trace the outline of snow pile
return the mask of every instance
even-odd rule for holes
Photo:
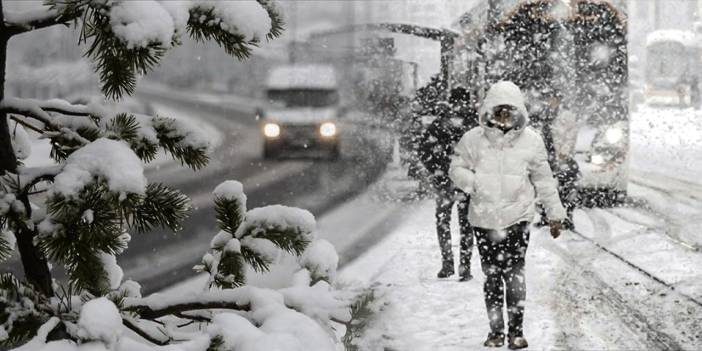
[[[23,213],[24,210],[24,206],[21,201],[17,199],[15,194],[11,193],[6,193],[0,190],[0,216],[5,216],[8,212]]]
[[[132,280],[128,280],[123,282],[119,288],[119,293],[126,297],[137,298],[142,298],[141,291],[141,285],[137,282]]]
[[[122,331],[122,320],[119,311],[115,305],[105,297],[101,297],[90,301],[83,305],[78,322],[79,329],[78,334],[83,340],[100,341],[104,343],[109,347],[115,344]]]
[[[300,262],[310,273],[314,277],[324,277],[334,280],[339,261],[339,258],[335,248],[328,240],[318,239],[311,243],[302,257]]]
[[[349,320],[351,317],[347,301],[345,301],[342,295],[334,290],[330,284],[324,281],[320,281],[310,287],[309,280],[302,279],[297,282],[298,285],[286,288],[280,290],[285,299],[285,304],[294,309],[314,318],[319,321],[338,320]]]
[[[119,288],[123,277],[123,271],[116,261],[116,256],[108,254],[103,252],[99,256],[101,262],[106,275],[107,280],[109,284],[109,288],[112,290]]]
[[[183,136],[183,138],[178,144],[182,147],[190,147],[195,149],[199,149],[203,148],[209,151],[211,146],[210,137],[203,129],[196,125],[194,121],[188,120],[155,117],[151,122],[154,128],[161,128],[172,131],[165,136],[174,138]]]
[[[144,48],[153,43],[158,43],[165,47],[170,47],[175,30],[173,18],[170,13],[157,2],[153,0],[142,0],[140,1],[126,1],[120,2],[113,6],[110,12],[110,23],[112,30],[118,38],[125,42],[129,49],[140,48]]]
[[[271,205],[250,210],[246,215],[246,219],[237,232],[236,238],[240,238],[245,233],[253,229],[258,228],[272,229],[279,228],[298,228],[298,231],[302,233],[312,233],[315,230],[316,224],[314,216],[307,210],[279,205]],[[311,240],[311,234],[307,238]]]
[[[236,200],[239,205],[245,210],[247,201],[247,198],[243,190],[243,186],[240,182],[232,180],[228,180],[218,185],[213,192],[215,198],[220,198],[230,200]]]
[[[231,34],[240,35],[246,40],[260,40],[266,37],[272,26],[270,17],[264,8],[256,0],[222,1],[165,1],[144,0],[140,1],[125,1],[115,2],[110,11],[110,25],[113,32],[129,49],[140,48],[145,48],[152,44],[157,44],[169,49],[174,38],[187,32],[186,27],[190,19],[190,9],[198,9],[205,13],[211,11],[215,18],[213,19],[203,15],[195,19],[210,27],[217,27]]]
[[[284,350],[325,351],[334,350],[335,348],[328,335],[320,325],[309,317],[305,315],[290,309],[285,304],[285,299],[282,294],[273,290],[253,288],[241,288],[239,293],[240,303],[246,303],[251,305],[250,320],[240,316],[229,313],[220,314],[215,317],[212,327],[208,330],[211,335],[223,335],[227,349],[253,351]]]
[[[227,246],[228,242],[232,240],[232,238],[233,238],[231,234],[225,231],[221,231],[216,235],[214,236],[210,243],[210,248],[215,249],[220,249],[226,246]]]
[[[62,171],[56,177],[52,188],[54,192],[67,196],[74,196],[97,176],[106,182],[110,190],[117,193],[125,193],[144,194],[146,183],[141,162],[131,149],[123,142],[100,138],[88,144],[71,154],[66,160]]]
[[[222,29],[233,34],[242,34],[247,40],[260,39],[264,39],[271,28],[271,21],[265,9],[255,0],[241,0],[237,1],[212,1],[196,2],[197,6],[203,8],[213,8],[214,14],[222,20],[219,24]]]
[[[11,141],[13,149],[17,158],[21,160],[25,160],[31,155],[32,147],[32,143],[28,135],[23,126],[14,121],[10,121],[9,126],[11,137]]]

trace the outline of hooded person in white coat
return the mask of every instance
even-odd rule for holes
[[[540,134],[528,126],[528,113],[521,90],[511,82],[498,82],[489,89],[479,110],[480,126],[468,131],[455,147],[449,174],[455,185],[471,196],[469,211],[469,221],[473,227],[481,259],[481,265],[486,278],[484,289],[486,304],[491,330],[484,346],[500,347],[505,343],[503,308],[505,298],[507,303],[509,342],[510,349],[524,348],[528,346],[523,334],[523,318],[526,287],[524,276],[525,257],[529,239],[529,224],[535,216],[534,204],[537,197],[544,206],[551,225],[551,235],[555,238],[560,235],[561,221],[567,216],[558,196],[557,185],[547,159],[547,152]]]

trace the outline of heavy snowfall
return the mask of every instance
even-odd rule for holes
[[[702,148],[702,0],[376,0],[372,1],[266,0],[0,0],[0,345],[0,350],[213,351],[433,351],[509,349],[560,350],[702,350]]]

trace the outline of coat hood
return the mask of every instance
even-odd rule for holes
[[[509,81],[501,81],[491,86],[486,95],[479,109],[480,124],[485,127],[485,117],[487,113],[491,113],[494,107],[502,105],[510,105],[516,107],[522,116],[522,117],[519,121],[515,121],[515,127],[518,129],[522,129],[528,124],[528,112],[526,106],[524,97],[518,86]]]

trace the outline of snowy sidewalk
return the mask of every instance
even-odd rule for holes
[[[381,307],[366,330],[364,337],[358,343],[361,350],[469,350],[482,348],[482,343],[489,332],[482,290],[484,276],[480,268],[479,257],[475,247],[471,270],[475,278],[469,282],[458,282],[456,276],[445,280],[436,279],[436,274],[440,267],[440,254],[435,233],[433,200],[425,200],[413,215],[405,216],[406,222],[400,226],[382,243],[341,271],[341,279],[349,281],[360,280],[375,286],[376,305]],[[560,259],[543,247],[545,240],[552,240],[546,231],[533,229],[527,259],[527,274],[528,294],[525,321],[525,334],[533,350],[551,348],[555,344],[553,323],[554,317],[550,302],[556,298],[552,295],[555,271],[559,266]],[[454,254],[457,255],[457,232],[453,230]]]
[[[361,351],[383,350],[444,351],[485,349],[482,344],[489,331],[482,291],[484,276],[480,268],[479,257],[475,246],[471,270],[475,279],[469,282],[458,282],[457,276],[444,280],[436,279],[436,273],[440,267],[440,254],[435,234],[433,200],[426,200],[413,204],[408,204],[403,223],[398,226],[381,243],[347,266],[340,273],[340,280],[363,286],[372,286],[376,300],[371,305],[375,310],[361,338],[355,341]],[[557,240],[552,239],[547,230],[532,228],[526,262],[527,294],[525,321],[525,334],[532,350],[599,350],[603,349],[628,350],[647,348],[657,345],[649,340],[652,336],[643,331],[638,319],[615,292],[590,270],[590,264],[577,258],[583,251],[583,241],[567,231]],[[454,209],[453,238],[455,255],[459,252]],[[586,224],[586,212],[578,211],[575,223]],[[627,274],[613,264],[614,275],[626,278]]]

